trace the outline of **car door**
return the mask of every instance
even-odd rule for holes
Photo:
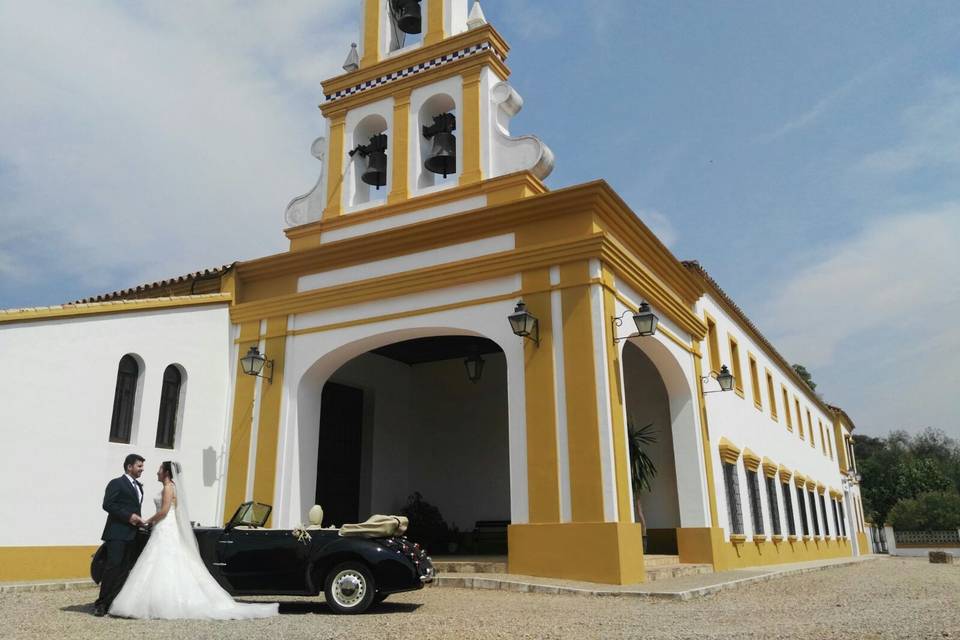
[[[306,575],[309,546],[297,540],[290,530],[243,530],[233,529],[224,532],[217,542],[217,567],[223,580],[227,583],[232,593],[261,594],[298,594],[307,592]]]

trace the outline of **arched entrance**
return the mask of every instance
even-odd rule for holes
[[[506,553],[506,525],[511,519],[509,419],[506,358],[499,344],[480,335],[426,329],[379,336],[334,352],[318,360],[303,377],[297,390],[299,493],[301,513],[316,503],[324,507],[326,526],[361,521],[373,514],[397,514],[415,493],[438,509],[447,526],[462,533],[447,540],[436,540],[436,532],[409,531],[412,538],[425,535],[434,547],[455,540],[466,553]],[[502,540],[486,537],[479,541],[470,535],[478,523],[502,522]],[[430,548],[431,553],[444,553],[446,548]]]
[[[622,353],[624,408],[629,431],[650,425],[656,441],[644,448],[658,470],[649,491],[642,494],[639,500],[646,526],[647,554],[678,554],[678,529],[707,526],[708,501],[702,464],[702,447],[698,434],[697,405],[693,392],[692,360],[684,353],[656,338],[636,338],[626,341]],[[682,364],[691,361],[688,372]],[[640,522],[635,511],[633,521]],[[631,505],[637,502],[631,494]]]

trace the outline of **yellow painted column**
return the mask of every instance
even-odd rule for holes
[[[602,275],[604,285],[603,296],[604,322],[610,321],[612,325],[608,327],[606,345],[611,417],[612,439],[614,447],[614,470],[617,488],[617,497],[619,521],[627,523],[632,522],[633,506],[630,502],[630,472],[628,444],[626,440],[624,420],[624,406],[622,368],[618,345],[614,340],[615,336],[611,319],[616,315],[616,301],[613,293],[615,282],[613,273],[604,265]]]
[[[345,113],[340,113],[330,117],[329,132],[329,147],[327,159],[328,164],[327,173],[327,204],[322,216],[322,220],[328,220],[339,216],[342,209],[345,147],[344,149]]]
[[[531,523],[560,522],[558,463],[554,382],[552,319],[548,269],[541,269],[524,273],[522,277],[523,290],[543,292],[523,297],[528,309],[539,321],[539,347],[530,340],[524,340],[525,366],[525,382],[529,519]]]
[[[463,75],[463,113],[461,129],[461,137],[463,145],[463,168],[460,179],[460,185],[472,184],[481,181],[483,177],[481,162],[481,124],[480,101],[480,86],[481,68],[467,70]]]
[[[390,160],[392,164],[391,190],[388,196],[388,203],[391,204],[406,200],[408,196],[410,137],[410,91],[408,90],[394,96],[393,125],[393,140],[391,144]],[[420,132],[415,132],[415,137]]]
[[[379,62],[381,45],[380,40],[381,8],[383,4],[383,0],[364,0],[364,5],[363,18],[364,22],[363,31],[363,54],[360,64],[362,68],[368,67]]]
[[[256,378],[243,373],[239,360],[253,346],[258,346],[260,321],[255,320],[241,324],[239,350],[236,366],[236,380],[232,413],[232,427],[228,455],[226,481],[227,483],[224,501],[224,521],[228,521],[238,506],[246,500],[246,490]]]
[[[444,28],[445,16],[445,0],[427,0],[426,4],[427,14],[427,27],[424,42],[425,45],[431,45],[441,41],[445,38]]]
[[[587,260],[561,266],[563,340],[566,387],[565,391],[568,431],[572,521],[577,522],[604,522],[603,494],[596,387],[597,383],[594,364],[593,331],[589,285],[589,266]]]
[[[700,412],[701,432],[704,460],[704,466],[707,484],[710,514],[710,527],[718,527],[718,518],[717,501],[711,453],[712,449],[709,433],[706,404],[703,392],[703,376],[702,355],[699,342],[694,342],[692,346],[694,351],[695,387]]]
[[[255,458],[253,500],[268,504],[275,504],[274,496],[276,480],[281,406],[283,393],[283,382],[287,320],[287,315],[268,319],[263,355],[274,363],[271,370],[264,370],[263,375],[272,375],[272,381],[262,380],[259,408],[257,447]]]

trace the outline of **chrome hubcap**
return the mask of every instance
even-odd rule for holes
[[[344,607],[351,607],[356,605],[363,600],[366,593],[366,583],[363,576],[354,570],[345,570],[338,573],[333,580],[333,596],[337,603]]]

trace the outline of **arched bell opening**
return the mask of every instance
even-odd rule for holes
[[[364,204],[386,202],[389,186],[389,159],[391,155],[387,120],[379,114],[371,114],[360,121],[354,129],[349,155],[348,184],[352,185],[350,205],[355,206]]]
[[[416,492],[437,509],[449,529],[409,530],[410,538],[423,542],[433,556],[458,553],[506,555],[506,525],[511,519],[508,400],[506,357],[497,343],[478,335],[422,335],[390,342],[375,341],[366,345],[366,350],[333,363],[317,362],[317,370],[306,373],[298,391],[300,492],[300,509],[304,514],[313,503],[323,506],[325,526],[361,521],[373,514],[398,514]]]
[[[416,130],[419,140],[417,164],[417,188],[424,189],[457,184],[459,179],[460,155],[459,111],[453,97],[444,93],[439,93],[427,99],[419,109]]]
[[[654,337],[627,340],[622,353],[624,401],[627,424],[628,447],[631,451],[631,503],[634,521],[643,524],[647,554],[678,554],[677,528],[694,525],[696,517],[683,517],[684,508],[695,511],[699,480],[692,398],[684,375],[672,352]],[[632,463],[637,454],[637,447],[645,453],[657,471],[646,488],[637,493],[633,481],[634,467]],[[647,436],[645,442],[636,442],[638,434]]]
[[[387,54],[422,45],[426,28],[426,14],[427,8],[421,0],[385,0],[385,12],[387,35],[386,41],[388,45]]]

